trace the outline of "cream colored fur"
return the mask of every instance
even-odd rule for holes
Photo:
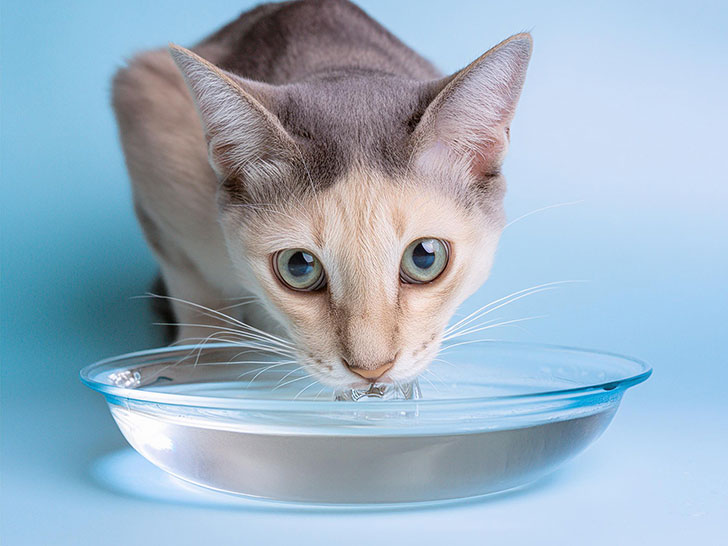
[[[442,332],[456,307],[482,284],[489,272],[503,222],[501,215],[489,216],[475,208],[469,212],[449,196],[434,189],[424,189],[414,180],[389,180],[362,169],[355,172],[320,195],[306,202],[292,203],[246,224],[237,213],[229,213],[223,220],[229,250],[243,279],[253,272],[271,312],[286,328],[299,350],[301,362],[325,382],[341,385],[362,380],[340,363],[342,356],[364,368],[375,368],[395,358],[395,366],[385,377],[395,381],[405,381],[413,378],[427,366],[439,348]],[[324,262],[330,290],[317,293],[294,292],[281,285],[271,272],[270,255],[281,248],[306,248]],[[399,279],[400,258],[408,244],[421,237],[437,237],[452,243],[450,262],[444,274],[432,283],[424,285],[402,284]]]
[[[478,144],[499,148],[498,161],[507,144],[507,128],[522,83],[509,81],[508,61],[531,47],[522,40],[513,45],[521,50],[504,54],[503,61],[491,65],[497,88],[478,89],[466,69],[445,88],[446,96],[459,93],[504,94],[502,86],[516,85],[517,93],[487,106],[472,125],[447,122],[466,113],[447,113],[448,102],[436,103],[424,114],[420,144],[407,175],[394,180],[362,166],[352,169],[335,184],[303,200],[254,207],[218,206],[218,176],[238,167],[244,177],[275,179],[285,175],[284,162],[252,163],[248,161],[271,135],[286,153],[294,153],[280,127],[250,91],[238,87],[234,79],[184,49],[172,50],[190,88],[166,51],[147,52],[138,57],[116,76],[114,101],[134,191],[135,206],[149,242],[158,260],[171,295],[213,309],[226,309],[236,297],[253,296],[257,302],[243,307],[237,317],[256,327],[291,338],[302,364],[325,383],[338,386],[360,383],[363,379],[343,365],[344,358],[362,368],[374,369],[386,362],[396,362],[384,379],[406,382],[424,370],[437,352],[444,329],[457,306],[480,286],[488,275],[504,221],[499,197],[489,207],[468,203],[462,197],[477,175]],[[294,292],[282,286],[271,269],[271,255],[285,248],[306,248],[322,261],[328,280],[327,290],[311,293]],[[436,237],[451,243],[450,262],[443,275],[430,284],[412,285],[399,282],[400,261],[406,246],[420,237]],[[174,303],[174,311],[181,327],[177,338],[198,341],[218,331],[222,323],[192,306]],[[263,125],[248,117],[253,112],[265,120]],[[229,153],[224,158],[216,155],[217,147]],[[203,126],[190,94],[194,94]],[[482,135],[484,125],[494,132]]]
[[[232,263],[219,223],[217,201],[218,180],[208,161],[207,146],[198,114],[183,78],[168,51],[164,49],[143,53],[117,74],[114,84],[114,104],[133,188],[134,203],[148,242],[158,261],[171,296],[214,309],[220,309],[235,303],[232,298],[251,296],[251,281],[233,274]],[[221,323],[195,307],[173,301],[172,305],[179,325],[178,340],[198,342],[216,331],[210,327]],[[245,321],[276,332],[281,329],[256,303],[245,306]],[[154,225],[153,229],[143,220],[145,216]]]

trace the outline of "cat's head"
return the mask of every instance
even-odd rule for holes
[[[267,308],[289,332],[303,364],[323,382],[336,386],[355,385],[376,379],[403,382],[416,377],[435,358],[448,322],[457,306],[480,286],[488,276],[504,221],[502,206],[505,184],[499,169],[508,146],[510,125],[523,84],[532,45],[530,35],[520,34],[506,40],[454,75],[426,82],[407,80],[391,75],[344,71],[319,79],[276,86],[243,79],[218,68],[183,48],[170,47],[195,100],[208,141],[210,162],[219,177],[220,219],[232,259],[242,280],[255,279]]]

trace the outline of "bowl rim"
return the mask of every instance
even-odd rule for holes
[[[190,344],[155,348],[126,353],[103,359],[86,366],[80,370],[80,379],[85,385],[107,397],[168,405],[231,410],[267,410],[299,412],[308,410],[314,412],[324,411],[331,412],[362,410],[361,402],[324,400],[288,399],[232,398],[171,393],[116,386],[93,378],[95,372],[102,368],[134,359],[158,357],[165,354],[200,349],[199,345]],[[385,411],[401,411],[410,408],[455,409],[464,407],[522,404],[575,398],[608,392],[612,394],[619,393],[648,379],[653,371],[651,366],[639,359],[612,352],[549,344],[511,341],[489,341],[486,345],[531,351],[552,351],[583,355],[595,355],[635,366],[637,372],[617,379],[565,389],[548,390],[531,393],[444,399],[426,399],[377,401],[375,409]],[[207,343],[201,350],[208,350],[229,348],[241,348],[240,344],[225,342]]]

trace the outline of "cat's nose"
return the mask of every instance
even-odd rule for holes
[[[350,363],[346,358],[341,358],[349,370],[362,377],[371,381],[374,381],[383,375],[394,366],[395,358],[385,363],[375,367],[370,366],[364,367],[358,366],[354,363]]]

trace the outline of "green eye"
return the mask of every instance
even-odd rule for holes
[[[300,291],[315,291],[326,285],[326,277],[321,262],[312,254],[306,250],[302,249],[288,249],[277,252],[273,257],[273,268],[277,277],[284,285],[293,290]]]
[[[435,280],[445,269],[449,260],[449,246],[447,242],[433,238],[423,238],[414,241],[406,248],[402,258],[400,270],[400,278],[402,282],[412,284],[423,284]]]

